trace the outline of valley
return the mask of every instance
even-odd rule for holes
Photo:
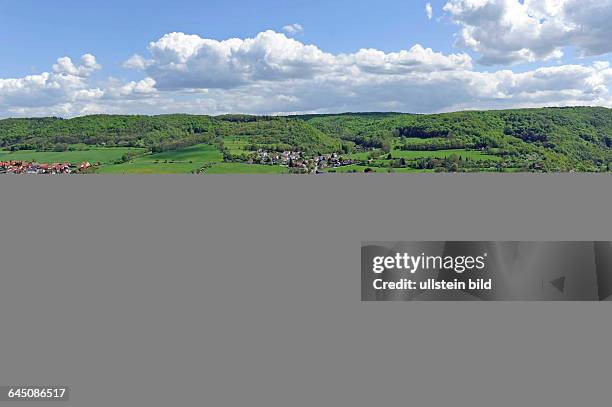
[[[484,172],[609,172],[612,161],[612,110],[603,108],[575,107],[507,110],[503,111],[472,111],[426,115],[394,113],[352,113],[332,115],[273,116],[228,115],[222,116],[169,115],[159,116],[116,116],[102,115],[79,117],[71,119],[51,118],[11,119],[0,120],[0,164],[29,163],[44,164],[65,163],[77,166],[90,162],[81,173],[122,174],[262,174]]]

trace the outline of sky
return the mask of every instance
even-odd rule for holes
[[[19,0],[0,0],[0,117],[62,116],[69,117],[90,114],[242,113],[263,114],[328,113],[354,111],[393,111],[425,113],[473,109],[582,105],[612,106],[612,40],[612,0],[374,0],[248,0],[173,0],[108,0],[104,2]]]

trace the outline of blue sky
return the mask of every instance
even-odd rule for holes
[[[104,2],[19,0],[0,0],[0,117],[54,114],[69,116],[97,112],[122,113],[162,113],[175,110],[213,114],[234,111],[253,113],[334,112],[348,110],[392,110],[430,112],[477,108],[579,104],[611,105],[610,51],[612,0],[590,0],[434,0],[429,2],[433,15],[427,16],[426,1],[368,0],[259,0],[180,0],[172,2],[155,0],[108,0]],[[241,44],[222,42],[231,38],[240,38]]]
[[[221,40],[234,37],[246,38],[268,29],[280,31],[285,25],[299,23],[305,27],[304,33],[298,38],[302,41],[315,44],[327,52],[353,52],[365,47],[389,51],[404,49],[416,43],[423,43],[439,51],[452,51],[454,29],[449,23],[441,24],[428,20],[424,11],[425,3],[420,1],[358,0],[327,1],[323,0],[209,0],[205,1],[185,0],[172,2],[156,0],[107,0],[103,3],[71,0],[42,1],[38,0],[1,0],[0,5],[0,72],[4,75],[20,75],[28,72],[32,67],[42,69],[52,65],[60,55],[81,55],[88,52],[94,54],[113,70],[135,52],[143,50],[148,43],[170,32],[178,31]]]

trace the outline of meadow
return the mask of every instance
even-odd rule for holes
[[[288,174],[288,168],[276,165],[264,165],[240,163],[218,163],[206,169],[203,173],[206,174]]]
[[[424,170],[408,168],[394,168],[389,171],[389,168],[375,167],[370,167],[363,165],[359,165],[355,164],[353,165],[346,166],[330,169],[326,171],[329,173],[336,173],[340,174],[351,173],[363,173],[369,168],[374,173],[394,173],[403,174],[410,173],[433,173],[433,170]]]
[[[89,162],[92,164],[109,164],[118,161],[127,153],[141,154],[145,152],[145,149],[138,148],[116,147],[111,148],[101,147],[94,147],[81,150],[57,152],[49,152],[45,151],[41,152],[28,150],[11,152],[0,150],[0,161],[21,161],[45,163],[62,163],[67,162],[73,164],[79,164],[83,162]]]
[[[393,158],[403,158],[407,160],[410,160],[422,158],[448,158],[454,155],[458,156],[464,159],[468,159],[476,161],[488,160],[497,161],[501,161],[501,157],[484,153],[480,151],[461,149],[456,149],[432,151],[414,151],[393,149],[391,153]]]
[[[404,150],[394,146],[390,152],[392,158],[397,159],[403,158],[407,160],[410,160],[422,158],[439,158],[441,159],[448,158],[454,155],[467,159],[478,161],[479,160],[487,160],[500,161],[502,157],[482,152],[482,151],[462,149],[448,149],[429,151]],[[346,155],[346,157],[358,160],[368,160],[373,154],[379,156],[379,159],[385,159],[389,153],[385,153],[380,149],[375,149],[370,151],[355,153]]]
[[[129,162],[118,164],[101,166],[97,172],[103,174],[187,174],[191,173],[212,174],[278,174],[287,173],[288,169],[280,166],[264,165],[254,165],[243,163],[229,163],[223,162],[223,156],[216,146],[203,144],[194,146],[179,150],[141,156],[135,158]]]
[[[286,166],[253,164],[237,162],[224,162],[223,155],[217,146],[209,144],[200,144],[182,149],[157,153],[148,153],[142,148],[116,147],[90,147],[78,145],[72,146],[78,150],[58,152],[19,151],[15,152],[0,151],[0,161],[22,161],[46,163],[65,162],[76,164],[87,161],[97,166],[95,172],[101,174],[281,174],[286,174],[290,172]],[[366,162],[372,153],[381,157],[370,161],[371,165],[359,164],[327,169],[323,172],[332,173],[363,173],[368,168],[375,173],[425,173],[434,171],[409,168],[386,168],[390,162],[380,149],[347,155],[347,157]],[[462,149],[456,149],[433,151],[408,151],[395,148],[390,151],[393,159],[403,158],[407,160],[422,158],[445,158],[456,156],[476,161],[481,160],[500,161],[500,157],[481,152]],[[253,153],[247,149],[248,141],[242,137],[235,137],[224,141],[225,147],[233,154]],[[121,162],[128,152],[133,158],[126,162]]]
[[[204,167],[212,163],[223,163],[223,155],[214,145],[202,144],[183,149],[139,156],[128,162],[112,165],[105,165],[100,167],[97,172],[107,174],[180,174],[197,172]]]

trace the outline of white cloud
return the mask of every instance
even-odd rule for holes
[[[101,68],[93,55],[87,54],[81,57],[81,65],[74,64],[69,57],[59,58],[52,68],[52,72],[48,72],[16,78],[0,78],[0,117],[36,115],[62,115],[69,116],[93,112],[103,112],[107,109],[114,110],[113,105],[121,106],[129,101],[139,101],[145,103],[151,103],[155,98],[157,91],[154,80],[150,78],[145,78],[139,81],[122,82],[114,79],[110,79],[100,86],[92,85],[90,75]]]
[[[283,27],[283,31],[287,34],[291,36],[295,36],[296,35],[301,34],[304,32],[304,28],[301,24],[295,23],[293,24],[287,25]]]
[[[123,67],[130,69],[141,70],[145,70],[148,66],[148,61],[143,57],[141,55],[135,54],[123,63]]]
[[[373,49],[363,49],[354,54],[342,55],[337,58],[337,70],[349,70],[353,69],[364,73],[387,74],[405,74],[413,72],[451,71],[468,69],[472,68],[472,62],[470,57],[465,54],[458,54],[446,55],[435,52],[429,48],[425,48],[418,44],[407,50],[402,50],[398,52],[388,53]]]
[[[155,87],[156,83],[154,79],[148,77],[138,81],[132,81],[125,83],[115,79],[111,79],[105,89],[105,96],[108,98],[118,98],[150,97],[158,93]]]
[[[81,65],[75,65],[69,57],[63,57],[58,59],[56,64],[53,65],[53,71],[57,74],[63,74],[81,77],[87,77],[93,73],[93,72],[102,68],[97,62],[95,56],[90,54],[86,54],[81,57]]]
[[[135,55],[123,65],[146,70],[147,74],[156,81],[158,89],[230,89],[261,81],[277,81],[315,79],[323,76],[352,75],[365,72],[390,75],[429,71],[465,69],[471,68],[471,58],[466,54],[443,55],[417,44],[410,49],[392,53],[369,49],[363,49],[355,53],[334,55],[323,51],[313,45],[306,45],[277,32],[265,31],[253,38],[218,41],[180,33],[168,34],[149,45],[150,59]]]
[[[75,65],[69,57],[59,58],[53,68],[53,72],[46,72],[36,75],[29,75],[24,77],[0,79],[0,111],[16,106],[23,107],[32,107],[45,106],[63,103],[97,99],[103,97],[103,91],[95,87],[88,86],[87,79],[94,71],[101,68],[93,55],[87,54],[81,57],[82,65]]]
[[[425,7],[425,11],[428,19],[431,20],[433,17],[433,8],[431,4],[432,3],[427,3]]]
[[[582,55],[588,56],[601,55],[612,52],[612,0],[449,0],[444,7],[444,11],[448,13],[454,21],[462,27],[457,43],[461,46],[470,48],[481,54],[480,62],[486,65],[507,64],[561,58],[564,48],[571,46],[576,47]]]
[[[485,72],[475,71],[471,59],[467,54],[443,54],[417,44],[409,49],[389,52],[372,49],[363,49],[353,53],[335,54],[325,52],[313,45],[307,45],[278,33],[267,31],[252,38],[218,41],[180,33],[171,33],[149,44],[149,55],[132,57],[125,65],[143,71],[143,78],[130,81],[110,78],[104,81],[96,81],[90,74],[99,66],[93,57],[86,57],[79,66],[62,57],[52,71],[20,78],[0,79],[0,116],[77,115],[95,113],[141,113],[152,114],[178,112],[203,114],[240,113],[268,114],[317,112],[378,111],[433,112],[477,108],[483,109],[553,105],[598,105],[612,107],[612,70],[608,61],[547,67],[517,73],[507,69]]]
[[[255,80],[272,80],[308,77],[323,69],[335,58],[311,45],[306,45],[270,30],[259,34],[254,38],[218,41],[180,33],[170,33],[148,46],[152,58],[147,60],[134,56],[125,64],[145,68],[149,76],[156,80],[159,89],[203,88],[230,88],[243,85]]]

